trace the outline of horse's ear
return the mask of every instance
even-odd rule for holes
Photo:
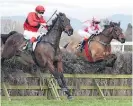
[[[60,12],[59,15],[62,16],[65,14]]]
[[[112,25],[112,21],[110,21],[110,25]]]
[[[114,24],[111,20],[110,25],[112,27],[114,27]]]
[[[121,24],[119,20],[118,25],[120,28],[120,24]]]

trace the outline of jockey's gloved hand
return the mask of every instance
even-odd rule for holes
[[[50,26],[48,25],[46,25],[47,30],[51,29],[50,28]]]

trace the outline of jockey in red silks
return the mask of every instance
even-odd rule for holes
[[[45,30],[47,30],[46,23],[45,19],[43,17],[44,11],[45,13],[45,8],[42,6],[40,5],[35,8],[35,12],[30,12],[27,17],[25,21],[23,26],[24,28],[24,37],[26,40],[30,40],[30,43],[28,44],[29,48],[27,49],[32,50],[32,46],[33,42],[34,42],[38,39],[37,38],[40,34],[41,33],[37,32],[39,28],[41,25],[44,26]]]
[[[99,24],[100,24],[100,20],[97,19],[93,17],[93,19],[88,23],[87,27],[84,28],[84,32],[87,32],[87,34],[84,34],[84,38],[81,44],[81,46],[80,51],[81,49],[81,52],[84,47],[86,41],[88,41],[88,38],[92,35],[98,35],[101,31],[102,33],[102,29]]]

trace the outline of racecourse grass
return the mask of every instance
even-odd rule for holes
[[[73,101],[63,100],[59,101],[53,100],[14,100],[10,101],[2,100],[1,102],[1,106],[132,106],[132,101],[130,100],[105,100],[107,101],[103,100],[99,100],[92,99],[88,100],[71,100]]]

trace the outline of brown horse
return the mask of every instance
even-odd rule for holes
[[[108,61],[107,60],[109,59],[116,60],[117,56],[116,58],[115,54],[111,54],[111,48],[110,41],[111,43],[112,39],[115,39],[122,43],[125,43],[125,39],[123,33],[122,34],[122,29],[120,27],[120,23],[110,22],[110,25],[106,25],[105,29],[98,35],[93,35],[87,40],[83,51],[81,52],[79,49],[80,43],[76,41],[77,43],[76,45],[74,41],[72,41],[63,47],[70,52],[72,52],[76,54],[78,56],[82,57],[90,62],[94,63],[97,62],[104,60]],[[112,61],[110,66],[112,67],[114,63],[114,61]],[[75,45],[77,46],[74,46]],[[115,59],[112,59],[113,58]]]
[[[3,52],[4,46],[5,43],[8,38],[9,37],[13,34],[17,32],[16,31],[12,31],[8,34],[1,34],[1,54]]]
[[[70,21],[66,16],[64,13],[55,14],[58,16],[53,20],[52,21],[52,25],[51,23],[50,28],[47,34],[42,36],[40,41],[38,43],[33,53],[36,62],[35,63],[32,59],[28,60],[29,59],[25,60],[30,63],[30,64],[34,66],[37,63],[38,66],[42,68],[46,68],[46,66],[47,66],[49,70],[55,78],[57,81],[59,85],[62,89],[67,94],[68,98],[68,99],[72,99],[72,97],[69,90],[68,90],[65,79],[63,73],[63,68],[61,52],[59,46],[59,44],[62,32],[65,31],[68,35],[69,36],[73,34],[73,29],[71,26]],[[4,49],[2,53],[2,61],[3,63],[5,59],[8,59],[16,55],[18,56],[22,56],[23,52],[20,51],[22,51],[22,47],[25,45],[25,41],[22,34],[15,32],[16,33],[12,32],[8,37],[5,43]]]

